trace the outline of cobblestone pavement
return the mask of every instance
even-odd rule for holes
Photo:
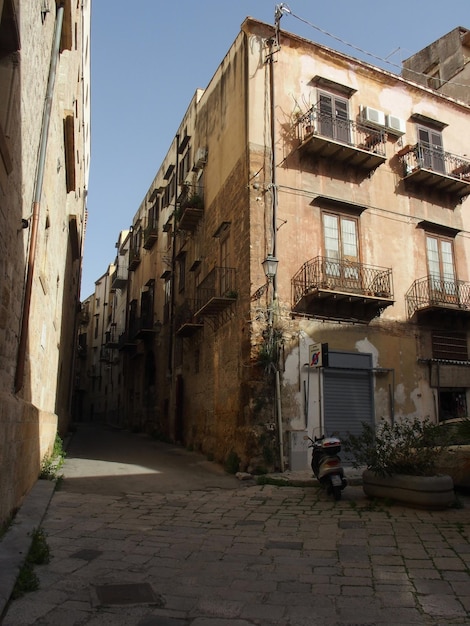
[[[460,496],[460,507],[430,512],[366,500],[360,486],[347,487],[340,502],[334,502],[325,492],[311,485],[305,487],[261,485],[248,481],[230,489],[211,488],[163,493],[130,492],[118,494],[86,493],[57,489],[51,501],[42,525],[52,554],[49,564],[35,567],[40,580],[40,589],[11,602],[2,622],[4,626],[32,625],[243,626],[345,626],[470,624],[470,496]]]

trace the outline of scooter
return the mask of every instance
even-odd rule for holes
[[[335,500],[340,500],[342,491],[347,485],[347,481],[344,476],[344,472],[339,454],[341,450],[341,440],[337,437],[326,437],[323,434],[321,437],[312,439],[308,437],[312,451],[312,456],[311,467],[314,474],[322,486],[326,487],[329,494],[332,494]]]

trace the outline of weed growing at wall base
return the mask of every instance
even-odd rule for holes
[[[46,535],[42,529],[34,529],[31,534],[32,538],[31,546],[24,564],[21,569],[12,592],[11,599],[16,599],[28,592],[37,590],[39,587],[39,580],[34,570],[34,565],[47,564],[50,560],[50,551],[46,539]]]
[[[64,465],[66,453],[64,452],[62,440],[57,433],[55,440],[53,449],[51,455],[46,455],[43,460],[41,466],[41,470],[39,476],[40,479],[53,480],[57,478],[60,470]]]

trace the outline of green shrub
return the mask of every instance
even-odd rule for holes
[[[42,462],[39,477],[40,479],[53,480],[57,478],[60,470],[64,466],[66,454],[63,448],[62,440],[57,433],[51,455],[46,455]]]
[[[225,469],[228,473],[232,474],[236,474],[239,470],[240,464],[240,458],[235,451],[232,450],[228,455],[225,461]]]
[[[37,590],[39,587],[39,580],[34,570],[34,565],[47,564],[50,560],[50,551],[46,539],[46,533],[41,529],[34,529],[31,534],[32,540],[30,548],[26,559],[17,578],[12,594],[12,599],[16,599],[28,592]]]
[[[425,475],[435,475],[437,471],[438,459],[448,444],[448,439],[440,426],[432,423],[428,420],[422,420],[415,418],[411,420],[402,420],[391,424],[383,421],[375,428],[367,423],[362,423],[362,432],[358,435],[349,434],[343,442],[345,451],[352,454],[354,467],[366,467],[378,475],[383,476],[389,476],[394,474]]]

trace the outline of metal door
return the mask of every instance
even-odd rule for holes
[[[329,352],[329,367],[323,369],[323,403],[324,431],[327,436],[336,433],[344,439],[348,433],[357,434],[362,430],[362,422],[374,425],[374,412],[372,358],[370,354]]]

